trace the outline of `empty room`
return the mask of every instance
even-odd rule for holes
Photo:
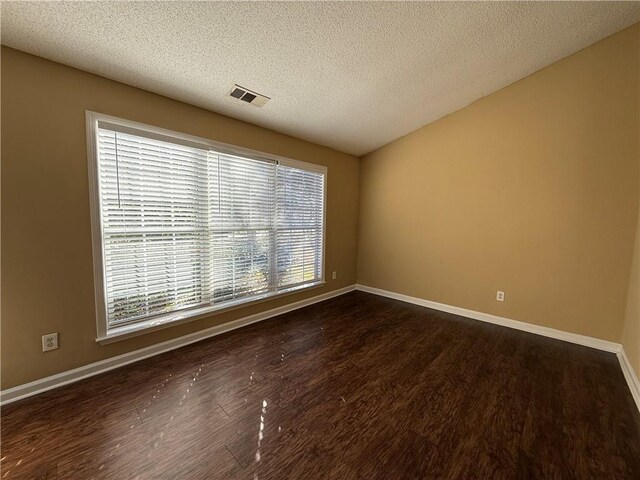
[[[130,480],[485,479],[640,479],[640,2],[310,2],[116,1],[1,1],[0,479]]]

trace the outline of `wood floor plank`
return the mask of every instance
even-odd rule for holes
[[[254,480],[319,479],[552,479],[640,479],[640,417],[614,355],[360,292],[353,292],[6,406],[2,410],[0,479],[221,479]]]

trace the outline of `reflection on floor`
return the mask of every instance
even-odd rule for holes
[[[2,479],[24,478],[71,479],[389,479],[640,478],[640,418],[614,355],[359,292],[352,293],[159,356],[2,408]]]

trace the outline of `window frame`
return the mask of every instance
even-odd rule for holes
[[[201,318],[214,313],[220,313],[323,286],[325,282],[326,266],[326,217],[328,170],[325,166],[314,164],[229,144],[96,112],[87,110],[85,114],[86,122],[87,148],[93,262],[96,319],[96,342],[105,344],[143,334]],[[133,134],[143,134],[149,137],[184,145],[208,148],[227,154],[244,157],[254,160],[271,162],[304,170],[320,173],[324,176],[321,261],[321,280],[292,287],[283,291],[269,291],[264,294],[225,302],[155,315],[141,321],[116,327],[108,328],[108,320],[106,306],[107,297],[104,264],[103,230],[100,192],[98,146],[97,136],[99,125],[114,127],[121,131],[129,131]]]

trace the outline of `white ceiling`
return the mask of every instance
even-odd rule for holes
[[[360,156],[464,106],[640,20],[640,2],[575,3],[529,2],[494,3],[332,2],[291,3],[287,2],[101,2],[2,2],[2,44],[294,136]],[[235,82],[273,98],[261,109],[225,96]]]

